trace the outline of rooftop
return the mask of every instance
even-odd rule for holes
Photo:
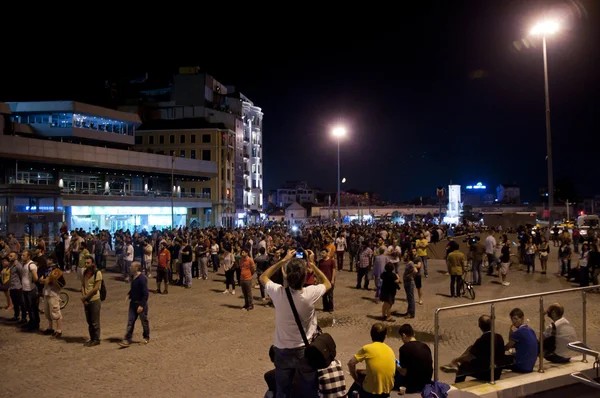
[[[161,120],[156,120],[145,122],[136,130],[139,131],[173,130],[210,129],[227,129],[224,123],[212,123],[207,121],[203,118],[185,118],[183,119]]]
[[[79,113],[87,115],[96,116],[123,122],[133,123],[138,125],[141,124],[140,118],[137,114],[119,111],[94,105],[73,101],[40,101],[36,102],[8,102],[12,113],[24,113],[47,112],[68,112]]]

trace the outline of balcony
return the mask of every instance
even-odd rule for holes
[[[243,155],[244,158],[249,159],[250,155],[248,152],[244,152]]]
[[[164,191],[154,190],[148,190],[148,192],[131,190],[113,189],[107,191],[100,189],[73,189],[63,188],[61,192],[63,196],[97,197],[107,198],[108,197],[123,198],[127,197],[138,198],[159,198],[163,199],[170,198],[171,194],[168,190]],[[211,199],[211,195],[207,193],[189,193],[185,193],[177,194],[173,197],[176,199],[200,199],[209,200]]]
[[[244,175],[249,176],[250,174],[249,170],[247,169],[244,170]]]

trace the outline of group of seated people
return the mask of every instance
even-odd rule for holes
[[[576,354],[566,346],[572,342],[577,341],[577,336],[574,328],[564,316],[564,307],[557,302],[548,307],[545,313],[553,322],[544,330],[544,340],[540,346],[535,332],[525,321],[525,316],[522,310],[517,307],[510,312],[511,325],[507,344],[500,334],[496,333],[494,337],[494,380],[501,379],[503,369],[509,369],[514,372],[521,373],[532,373],[541,349],[545,359],[553,363],[567,363]],[[449,372],[456,372],[455,383],[464,382],[467,376],[483,381],[491,381],[490,365],[491,361],[491,319],[488,315],[484,315],[479,318],[478,324],[482,334],[462,355],[452,360],[449,365],[442,366],[442,370]]]

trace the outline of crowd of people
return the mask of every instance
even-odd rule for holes
[[[144,345],[150,340],[148,312],[149,279],[156,278],[156,294],[168,294],[170,284],[191,289],[195,280],[208,280],[209,270],[225,272],[224,294],[235,294],[236,286],[241,289],[244,299],[243,312],[254,310],[253,288],[259,288],[263,303],[274,307],[276,316],[275,343],[271,352],[276,369],[264,377],[271,393],[278,397],[288,397],[299,376],[303,396],[342,396],[355,392],[361,397],[386,397],[394,388],[414,392],[443,387],[431,383],[431,353],[427,345],[416,341],[414,331],[408,322],[400,327],[403,344],[398,359],[384,342],[387,329],[384,322],[395,322],[393,309],[398,289],[404,289],[407,303],[406,311],[400,315],[411,320],[424,299],[423,283],[429,277],[428,260],[431,254],[446,259],[450,281],[450,297],[460,297],[458,285],[470,262],[473,271],[472,284],[482,284],[482,269],[488,268],[488,275],[497,270],[504,286],[510,286],[507,277],[515,245],[506,235],[490,230],[484,240],[466,235],[469,250],[463,254],[457,241],[459,234],[481,232],[473,225],[445,226],[420,224],[402,225],[384,223],[368,225],[308,225],[300,228],[283,225],[259,226],[234,229],[212,228],[183,228],[135,232],[125,231],[67,231],[65,225],[55,241],[47,247],[43,238],[37,239],[34,250],[23,250],[13,235],[0,240],[0,257],[2,261],[2,286],[7,302],[6,309],[14,311],[13,321],[22,323],[26,331],[40,331],[38,300],[43,296],[48,327],[42,333],[58,338],[62,335],[63,321],[58,298],[66,282],[63,273],[76,272],[89,331],[88,348],[100,344],[100,321],[101,303],[106,297],[103,275],[109,255],[114,252],[116,269],[123,274],[123,280],[131,285],[127,328],[121,347],[130,346],[135,321],[141,319]],[[322,300],[324,312],[335,312],[334,292],[337,276],[346,266],[349,272],[356,272],[356,289],[373,290],[375,299],[382,303],[381,322],[373,325],[371,332],[372,343],[361,348],[347,365],[355,383],[347,392],[341,363],[335,358],[327,369],[313,369],[304,358],[305,343],[293,318],[291,302],[297,310],[305,334],[310,342],[322,333],[316,322],[315,303]],[[574,275],[569,262],[576,251],[568,235],[561,239],[558,255],[567,277],[575,277],[583,284],[589,282],[584,271],[599,268],[596,242],[583,245]],[[468,374],[483,379],[489,376],[489,364],[468,360],[489,345],[489,320],[484,316],[478,321],[483,337],[447,367],[457,371],[457,381]],[[548,238],[526,229],[519,232],[518,257],[527,267],[527,272],[535,271],[535,259],[539,258],[542,274],[546,273],[549,249]],[[501,351],[495,358],[516,370],[529,371],[533,364],[522,365],[519,361],[528,334],[522,312],[516,308],[510,316],[514,324],[506,346],[501,338],[495,340],[497,349],[517,351],[511,363]],[[558,304],[547,311],[556,329],[565,329],[568,322],[562,317],[564,309]],[[559,362],[569,358],[562,346],[548,356]],[[446,253],[433,253],[433,244],[447,238]],[[365,361],[366,371],[356,371],[356,364]]]

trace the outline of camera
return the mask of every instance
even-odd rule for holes
[[[306,254],[304,250],[305,249],[299,248],[297,249],[296,250],[296,258],[303,259],[307,258],[306,257]]]

